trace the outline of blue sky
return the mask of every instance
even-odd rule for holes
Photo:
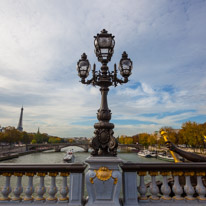
[[[110,89],[108,97],[109,106],[112,111],[112,118],[111,122],[115,123],[115,136],[123,134],[132,135],[142,132],[147,132],[151,133],[159,129],[163,126],[171,126],[175,128],[180,128],[183,122],[191,120],[200,123],[206,122],[206,29],[205,25],[206,13],[206,0],[117,0],[111,1],[89,0],[85,1],[71,0],[20,0],[16,1],[6,0],[0,0],[0,7],[0,126],[17,126],[21,106],[24,105],[24,116],[23,127],[26,132],[36,132],[39,126],[42,132],[63,137],[82,136],[93,137],[93,125],[96,121],[96,113],[100,103],[100,93],[98,88],[82,85],[79,81],[76,69],[76,63],[85,51],[91,64],[96,63],[99,69],[99,64],[94,53],[93,37],[104,28],[114,35],[116,44],[113,57],[109,65],[112,71],[114,63],[119,63],[122,52],[126,50],[133,63],[133,71],[127,84]]]

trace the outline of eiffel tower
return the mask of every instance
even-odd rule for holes
[[[18,125],[17,130],[22,131],[23,131],[23,107],[22,105],[20,116]]]

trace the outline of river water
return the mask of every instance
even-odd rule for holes
[[[39,153],[35,153],[23,156],[9,160],[3,161],[0,163],[11,163],[26,164],[30,164],[34,163],[41,164],[63,163],[63,157],[65,156],[66,152],[67,151],[72,150],[75,156],[75,158],[74,162],[84,162],[86,158],[88,158],[90,156],[90,152],[83,152],[85,151],[81,148],[74,146],[69,146],[71,147],[64,148],[60,151],[62,152],[55,152],[51,150],[49,151]],[[155,158],[144,158],[139,156],[135,153],[125,152],[118,152],[118,157],[122,159],[123,161],[138,162],[166,162]]]
[[[83,162],[90,156],[90,152],[84,152],[84,150],[78,147],[73,146],[71,147],[63,148],[61,152],[48,151],[39,153],[35,153],[23,156],[9,160],[3,161],[0,163],[7,163],[28,164],[34,164],[32,163],[42,164],[63,163],[63,157],[65,156],[66,152],[66,151],[73,150],[74,156],[75,154],[75,158],[74,162]],[[123,161],[138,162],[166,162],[155,158],[146,158],[140,157],[135,153],[122,152],[118,152],[118,157],[122,159]],[[62,177],[58,176],[57,176],[56,180],[56,184],[60,191],[62,181]],[[46,176],[45,179],[45,185],[48,189],[49,188],[51,180],[50,176]],[[24,176],[23,175],[22,184],[25,189],[28,181],[28,177]],[[11,179],[11,184],[12,188],[15,188],[16,182],[16,177],[12,176]],[[35,176],[34,177],[34,187],[36,188],[39,184],[39,177]],[[145,179],[146,183],[147,183],[151,181],[151,177],[146,175]],[[4,182],[0,181],[0,187],[3,187]],[[86,188],[85,189],[85,195],[87,195]],[[60,195],[58,191],[57,196],[57,197]],[[157,177],[157,181],[159,178],[162,179],[160,178],[162,177]],[[34,193],[34,196],[36,196],[36,193]],[[46,198],[48,195],[47,193]],[[11,196],[13,196],[12,193]]]

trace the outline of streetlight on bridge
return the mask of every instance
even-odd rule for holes
[[[119,63],[119,69],[121,76],[122,74],[123,79],[119,79],[117,76],[117,72],[116,63],[114,66],[114,70],[110,72],[107,65],[113,55],[115,43],[113,35],[108,33],[104,28],[99,35],[98,33],[94,38],[95,53],[99,61],[102,65],[99,71],[96,71],[96,65],[94,64],[92,72],[92,79],[86,80],[89,75],[90,69],[90,64],[85,53],[83,53],[80,59],[77,64],[77,68],[78,74],[81,79],[81,83],[86,84],[90,84],[94,86],[99,86],[102,95],[100,108],[97,114],[97,118],[99,122],[94,124],[95,131],[94,132],[95,135],[92,139],[91,147],[93,148],[92,155],[94,156],[98,155],[105,156],[117,156],[117,151],[118,143],[114,136],[113,137],[114,131],[113,133],[114,124],[110,123],[111,115],[111,111],[108,107],[107,98],[108,91],[110,86],[115,86],[115,87],[119,84],[123,84],[128,82],[128,78],[131,74],[132,66],[132,61],[128,57],[127,53],[123,51],[122,57]]]

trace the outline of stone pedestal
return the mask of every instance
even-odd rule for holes
[[[106,206],[104,205],[113,206],[120,206],[119,199],[120,192],[122,184],[122,176],[118,166],[122,161],[120,158],[116,157],[103,157],[99,156],[95,157],[92,156],[88,158],[87,157],[86,161],[89,165],[89,169],[86,175],[86,185],[88,194],[88,198],[89,198],[87,203],[86,206]]]

